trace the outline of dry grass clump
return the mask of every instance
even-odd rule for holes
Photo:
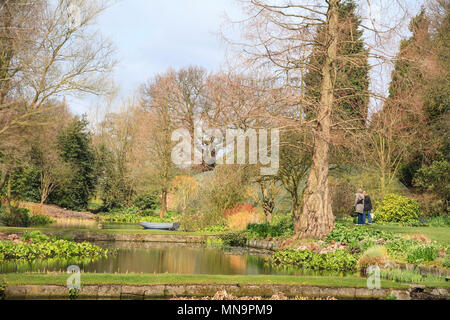
[[[34,215],[44,215],[49,216],[48,212],[45,209],[44,205],[43,205],[36,203],[24,203],[18,202],[14,205],[16,206],[23,209],[28,209],[31,214]]]
[[[245,230],[249,224],[254,224],[261,223],[265,220],[262,214],[256,211],[241,211],[236,214],[232,215],[227,218],[227,224],[230,229],[234,231],[238,231]]]
[[[412,240],[423,243],[431,243],[431,240],[426,236],[422,234],[414,234],[411,236],[411,240]]]
[[[369,248],[358,261],[358,269],[362,274],[366,274],[367,268],[371,266],[383,266],[386,262],[388,255],[387,250],[385,247],[381,246],[374,246],[370,248]]]

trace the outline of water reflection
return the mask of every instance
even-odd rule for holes
[[[278,275],[336,275],[336,273],[330,273],[307,271],[293,267],[281,267],[270,264],[266,260],[270,255],[259,250],[243,248],[213,248],[202,245],[167,243],[146,243],[116,242],[112,243],[98,242],[98,246],[117,250],[117,254],[106,258],[101,258],[95,261],[49,259],[44,261],[24,262],[8,262],[0,263],[0,273],[49,272],[65,272],[70,265],[78,265],[83,272],[96,273],[146,273],[199,274],[242,275]]]
[[[64,270],[70,265],[76,263],[84,272],[101,273],[162,273],[185,274],[222,274],[226,275],[241,274],[268,274],[277,273],[272,267],[265,262],[266,255],[252,253],[245,249],[237,250],[230,250],[219,248],[209,248],[205,246],[197,245],[154,243],[138,243],[118,242],[112,244],[96,243],[102,247],[117,248],[117,255],[106,258],[102,258],[94,262],[84,261],[52,260],[16,263],[8,262],[0,264],[0,273],[17,272],[58,271]]]

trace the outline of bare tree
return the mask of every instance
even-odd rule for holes
[[[31,119],[36,114],[49,110],[48,101],[64,94],[104,94],[112,90],[108,75],[116,62],[111,58],[114,51],[111,43],[92,31],[92,25],[97,17],[107,8],[107,1],[78,1],[59,0],[56,3],[52,1],[1,1],[0,6],[0,16],[6,17],[2,30],[4,34],[1,49],[1,67],[2,73],[0,91],[0,115],[2,119],[0,130],[0,137],[13,128],[35,125]]]
[[[336,92],[346,92],[345,88],[337,88],[339,70],[343,65],[342,61],[358,62],[340,54],[338,47],[341,34],[346,31],[345,22],[340,19],[341,0],[314,1],[316,0],[296,1],[243,0],[248,17],[242,24],[245,30],[243,35],[244,43],[237,43],[243,50],[247,64],[263,67],[270,70],[285,86],[299,91],[298,100],[293,105],[301,106],[296,119],[290,116],[289,122],[295,121],[298,130],[312,133],[312,160],[303,197],[303,209],[295,218],[295,237],[323,237],[334,228],[334,217],[332,211],[328,180],[330,157],[330,149],[336,139],[335,132],[342,136],[342,132],[359,129],[363,119],[350,119],[335,117],[339,113]],[[304,78],[305,70],[320,73],[320,84],[318,90],[318,99],[313,99],[304,94]],[[363,25],[364,29],[383,37],[394,27],[395,20],[387,27]],[[385,58],[382,46],[371,46],[372,58]],[[310,58],[313,53],[321,56],[321,64],[312,64]],[[368,97],[371,93],[363,94]],[[320,37],[316,36],[320,30]]]
[[[107,1],[60,0],[56,1],[38,0],[34,1],[28,0],[21,1],[5,0],[0,2],[0,166],[1,173],[0,187],[6,184],[14,167],[20,165],[27,150],[26,142],[35,129],[49,124],[48,118],[39,116],[56,108],[61,104],[54,101],[66,94],[104,94],[111,91],[111,85],[108,76],[115,63],[112,59],[113,49],[111,43],[98,35],[92,27],[96,18],[107,6]]]
[[[143,113],[140,121],[140,125],[142,132],[142,142],[147,156],[148,168],[151,183],[157,186],[160,195],[161,205],[161,217],[164,217],[168,209],[167,200],[172,181],[176,174],[176,169],[171,157],[174,144],[172,140],[172,133],[176,128],[176,123],[173,119],[175,114],[174,105],[177,100],[175,74],[172,70],[166,73],[158,76],[142,88],[142,101]]]

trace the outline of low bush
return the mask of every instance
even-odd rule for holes
[[[388,254],[386,248],[382,246],[373,246],[365,251],[358,261],[358,270],[364,274],[366,274],[366,271],[368,267],[373,266],[382,266],[385,262],[387,258]]]
[[[248,225],[247,230],[250,239],[262,239],[271,238],[290,237],[293,235],[293,231],[294,227],[292,219],[289,217],[286,219],[282,219],[275,223],[252,224]]]
[[[385,245],[388,251],[388,255],[398,260],[404,260],[408,262],[417,265],[425,263],[423,262],[433,261],[437,259],[439,255],[439,250],[443,249],[437,245],[433,243],[425,243],[412,239],[399,238],[394,240],[386,242]]]
[[[367,226],[357,226],[359,227],[352,226],[348,226],[341,223],[337,223],[333,231],[327,235],[327,241],[332,241],[345,243],[360,242],[366,240],[377,240],[381,239],[388,240],[396,238],[392,233],[373,229]]]
[[[254,211],[242,211],[238,213],[233,215],[232,215],[227,218],[227,223],[228,227],[232,230],[245,230],[250,224],[254,224],[262,222],[264,218],[262,214]]]
[[[60,239],[57,240],[37,233],[33,234],[34,238],[29,234],[23,239],[28,239],[26,243],[16,243],[8,241],[0,241],[0,262],[7,260],[21,260],[32,261],[38,259],[63,258],[65,259],[74,258],[89,258],[93,259],[108,255],[108,249],[103,249],[88,242],[79,243]]]
[[[224,217],[228,218],[229,217],[237,214],[241,212],[256,212],[256,208],[251,204],[245,203],[246,204],[241,204],[237,205],[231,209],[225,210],[224,213]]]
[[[29,210],[28,209],[11,206],[11,212],[7,212],[6,208],[3,206],[0,210],[0,220],[5,226],[14,227],[29,227],[31,224],[31,215]]]
[[[302,250],[298,251],[292,250],[282,250],[277,252],[273,255],[272,260],[275,264],[288,265],[293,265],[305,269],[320,271],[334,271],[338,272],[355,271],[357,264],[357,258],[346,250],[338,250],[334,252],[323,254],[308,250]]]
[[[145,193],[143,194],[137,195],[132,198],[132,202],[134,206],[141,210],[154,210],[160,202],[158,197],[156,194],[152,193]]]
[[[39,214],[32,215],[29,209],[25,208],[21,208],[13,206],[11,206],[11,212],[7,212],[5,207],[0,208],[0,222],[6,226],[13,227],[21,227],[40,226],[44,226],[52,224],[55,220],[45,215]]]
[[[30,225],[33,226],[46,226],[50,225],[55,222],[55,220],[45,215],[32,215],[30,221]]]
[[[439,255],[438,249],[433,246],[425,245],[421,245],[411,250],[408,254],[406,259],[408,263],[411,263],[417,265],[422,264],[425,262],[434,261]]]
[[[385,196],[382,202],[377,204],[377,208],[374,214],[375,220],[378,222],[388,222],[400,223],[412,221],[417,221],[422,215],[419,204],[414,200],[407,197],[396,194],[389,194]]]
[[[223,244],[223,245],[228,246],[243,247],[247,244],[248,236],[246,232],[238,231],[235,232],[229,232],[221,235],[218,237],[222,240]]]
[[[416,173],[413,180],[414,185],[419,191],[432,193],[436,195],[441,199],[448,203],[448,199],[450,199],[450,163],[444,160],[442,161],[435,161],[429,166],[422,166]]]
[[[423,214],[426,218],[438,217],[442,215],[447,215],[448,211],[447,205],[445,201],[437,196],[429,193],[422,193],[420,194],[415,194],[414,199],[419,203],[421,210]]]
[[[24,242],[30,242],[37,243],[48,241],[50,240],[50,237],[44,234],[43,234],[39,231],[33,231],[29,233],[25,233],[22,238]]]
[[[450,268],[450,258],[447,256],[442,264],[444,268],[445,267],[446,268]]]
[[[217,233],[221,233],[229,231],[229,228],[226,226],[212,226],[208,227],[205,227],[198,230],[198,231],[203,232]]]
[[[385,243],[385,248],[386,246],[389,256],[390,256],[397,259],[400,258],[400,259],[405,258],[408,252],[418,245],[416,241],[408,239],[400,238],[398,238],[393,240]]]

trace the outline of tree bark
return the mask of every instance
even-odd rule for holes
[[[262,205],[265,216],[266,222],[271,224],[272,220],[272,215],[275,205],[273,200],[270,194],[269,193],[267,186],[263,180],[262,180],[258,183],[260,184],[260,188],[262,195]]]
[[[161,206],[160,217],[163,219],[168,210],[167,207],[167,191],[163,191],[161,195]]]
[[[334,229],[334,217],[332,212],[328,181],[329,161],[329,146],[331,138],[331,116],[334,99],[333,87],[335,70],[335,64],[337,56],[338,20],[338,0],[330,0],[327,16],[327,24],[326,26],[327,38],[326,58],[322,70],[322,74],[321,95],[316,127],[314,129],[314,144],[312,164],[308,178],[307,187],[304,193],[303,207],[299,219],[295,218],[294,236],[298,238],[320,238],[325,236]]]

